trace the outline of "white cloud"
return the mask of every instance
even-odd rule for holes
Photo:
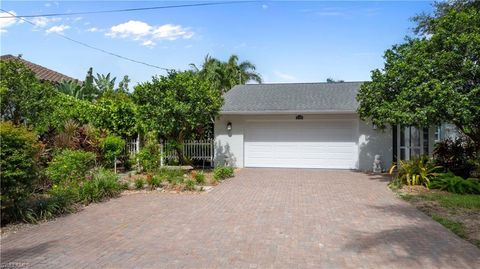
[[[273,73],[277,78],[281,80],[281,81],[278,82],[293,82],[297,80],[297,78],[295,76],[278,71],[274,71]]]
[[[147,40],[141,43],[143,44],[140,45],[145,46],[151,48],[152,48],[157,44],[151,40]]]
[[[62,19],[60,18],[52,18],[40,17],[36,17],[31,20],[34,25],[35,23],[35,27],[46,27],[49,23],[54,22],[60,21]]]
[[[125,38],[130,37],[135,39],[136,40],[143,36],[150,34],[152,30],[152,26],[146,23],[139,21],[135,21],[131,20],[125,23],[116,25],[111,27],[110,31],[106,35],[111,37],[113,38],[118,37]]]
[[[195,34],[187,28],[183,27],[180,25],[167,24],[158,26],[153,26],[141,21],[130,20],[128,22],[116,25],[111,27],[109,32],[104,35],[114,38],[127,38],[135,40],[140,40],[142,45],[151,47],[155,45],[155,42],[152,40],[168,40],[172,41],[180,38],[187,39],[191,38]]]
[[[89,28],[85,31],[89,32],[93,32],[91,33],[98,32],[103,32],[104,30],[105,29],[100,29],[96,27],[93,27]]]
[[[66,25],[58,25],[54,26],[46,30],[46,33],[52,33],[63,34],[64,31],[70,28],[70,26]]]
[[[0,18],[0,32],[3,33],[8,31],[5,29],[17,23],[17,19],[12,15],[16,15],[17,14],[13,11],[8,11],[10,12],[0,12],[0,17],[9,17],[7,18]]]
[[[267,9],[268,7],[268,5],[264,4],[262,6],[263,9]]]

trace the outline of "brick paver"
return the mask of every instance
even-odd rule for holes
[[[236,177],[221,184],[210,193],[182,195],[157,193],[128,195],[105,203],[92,205],[80,212],[29,228],[3,238],[1,248],[2,267],[11,268],[180,268],[463,268],[480,268],[480,250],[456,236],[408,204],[395,197],[386,187],[386,182],[379,176],[370,176],[357,172],[298,169],[243,169],[238,172]]]

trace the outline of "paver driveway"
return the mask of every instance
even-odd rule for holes
[[[346,171],[307,170],[297,169],[242,169],[234,179],[221,184],[211,192],[197,195],[159,194],[140,194],[127,196],[91,206],[81,212],[30,228],[2,239],[2,266],[7,267],[60,268],[102,267],[117,268],[147,267],[155,268],[329,268],[480,268],[480,251],[472,245],[462,240],[406,203],[394,197],[381,177]]]

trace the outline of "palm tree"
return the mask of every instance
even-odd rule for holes
[[[97,72],[96,77],[94,77],[95,84],[101,93],[104,93],[108,91],[113,91],[114,89],[116,77],[112,77],[114,78],[110,79],[110,73],[106,74],[108,75],[98,74]]]
[[[208,55],[207,54],[200,69],[195,64],[191,64],[192,68],[201,76],[222,92],[226,92],[238,84],[245,84],[250,81],[255,81],[262,84],[261,76],[254,70],[256,69],[255,65],[248,61],[238,63],[238,55],[231,55],[226,63]]]

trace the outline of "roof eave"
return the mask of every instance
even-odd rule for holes
[[[276,114],[357,114],[357,111],[353,110],[267,110],[263,111],[220,111],[219,115],[255,115]]]

